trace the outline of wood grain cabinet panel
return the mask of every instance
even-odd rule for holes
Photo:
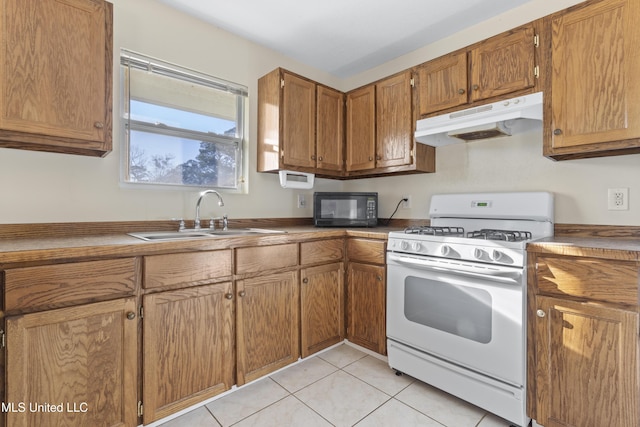
[[[419,84],[418,88],[419,96],[419,115],[424,116],[439,111],[467,104],[468,100],[467,57],[467,51],[462,51],[457,53],[444,56],[427,62],[419,66],[417,70]]]
[[[376,122],[376,112],[375,85],[369,85],[362,88],[347,93],[346,124],[346,172],[373,169],[375,166],[376,132],[375,128]]]
[[[414,144],[414,121],[412,97],[413,93],[413,80],[411,72],[405,72],[380,81],[376,85],[376,168],[411,165],[412,161],[412,152]]]
[[[344,340],[345,335],[344,318],[344,274],[343,263],[335,263],[321,266],[301,269],[301,356],[306,357],[314,353]]]
[[[342,176],[344,168],[344,94],[278,67],[258,80],[258,154],[257,171],[263,172],[287,169],[315,173],[322,176],[337,177]]]
[[[344,93],[321,85],[317,85],[316,94],[316,144],[315,155],[316,165],[317,169],[331,171],[332,174],[337,175],[344,171],[344,167],[345,163],[344,158],[344,121],[345,99]]]
[[[137,331],[138,327],[135,298],[122,299],[17,316],[6,317],[7,338],[6,353],[6,395],[3,401],[18,404],[22,401],[26,406],[24,412],[10,412],[6,414],[7,427],[85,427],[89,426],[132,427],[138,426],[137,409]],[[28,405],[47,404],[62,405],[62,412],[51,412],[43,410],[30,410]]]
[[[299,356],[299,288],[297,271],[265,275],[236,281],[237,305],[237,384],[241,385],[263,376],[296,361]]]
[[[347,239],[347,255],[349,260],[352,261],[384,265],[385,264],[386,246],[386,242],[387,241],[355,238]]]
[[[328,239],[319,241],[302,242],[300,245],[300,251],[301,265],[317,264],[334,261],[341,261],[344,257],[344,250],[345,248],[344,239]]]
[[[287,244],[238,248],[236,250],[236,274],[258,273],[271,270],[294,267],[298,264],[298,244],[292,243]]]
[[[117,259],[60,264],[12,269],[4,271],[5,281],[4,291],[5,305],[5,310],[9,313],[44,310],[54,308],[109,299],[113,299],[131,295],[135,292],[139,274],[138,262],[136,258]]]
[[[2,49],[0,64],[0,146],[26,149],[99,156],[104,156],[112,150],[112,66],[113,60],[112,37],[112,5],[102,0],[5,0],[3,4],[0,29],[0,45]]]
[[[640,373],[638,292],[640,264],[636,261],[624,261],[612,259],[540,254],[534,252],[528,254],[528,317],[527,408],[529,416],[545,427],[595,427],[605,426],[637,427],[640,422]]]
[[[536,309],[546,313],[545,317],[535,317],[536,364],[536,397],[538,411],[534,418],[545,427],[589,427],[610,426],[633,427],[638,426],[638,398],[638,339],[639,321],[637,312],[593,306],[589,304],[541,296],[536,298]]]
[[[386,354],[386,272],[385,267],[354,262],[350,262],[348,266],[348,286],[347,303],[348,317],[347,338],[354,343],[381,354]]]
[[[472,107],[474,103],[479,103],[494,99],[503,99],[507,95],[514,96],[538,91],[538,81],[535,71],[539,66],[536,51],[538,44],[536,34],[537,23],[531,23],[500,34],[468,47],[429,61],[417,67],[418,83],[418,116],[423,117],[445,111]]]
[[[233,287],[231,281],[216,284],[150,294],[143,297],[144,316],[143,379],[144,424],[150,423],[230,389],[234,383],[234,312]]]
[[[219,250],[187,253],[146,256],[144,260],[144,278],[143,287],[147,289],[178,285],[193,286],[210,283],[213,281],[230,280],[232,272],[231,250]]]
[[[640,2],[633,0],[609,0],[597,2],[585,2],[582,7],[569,9],[547,17],[545,21],[551,36],[549,57],[551,77],[545,91],[546,108],[545,115],[544,155],[558,160],[633,153],[640,153],[640,104],[636,100],[640,98],[640,84],[637,73],[640,68],[640,29],[636,23],[640,14]]]

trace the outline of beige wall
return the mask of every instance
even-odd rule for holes
[[[114,50],[115,54],[114,97],[114,151],[104,159],[6,149],[0,149],[0,223],[90,221],[147,220],[181,217],[192,218],[198,189],[169,190],[158,188],[134,188],[120,185],[121,129],[118,119],[120,107],[118,60],[119,49],[123,47],[249,86],[249,165],[247,194],[224,194],[226,205],[223,211],[231,217],[311,217],[311,191],[286,190],[279,187],[276,175],[255,173],[256,104],[257,78],[275,68],[281,66],[336,88],[348,90],[454,50],[580,1],[576,0],[553,1],[535,0],[530,4],[349,79],[340,80],[168,8],[161,3],[151,0],[111,0],[114,4]],[[413,195],[413,209],[399,211],[396,217],[419,218],[426,216],[430,194],[442,192],[547,190],[557,193],[557,222],[569,223],[616,224],[640,225],[640,155],[560,162],[547,161],[541,154],[541,134],[537,132],[511,138],[437,148],[437,174],[432,174],[348,181],[318,180],[314,190],[378,190],[381,198],[381,216],[389,216],[403,193]],[[606,189],[610,187],[630,187],[630,210],[625,212],[606,211]],[[203,205],[203,215],[216,215],[223,212],[211,201]],[[297,193],[305,193],[308,208],[296,208]]]

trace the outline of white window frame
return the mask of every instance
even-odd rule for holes
[[[135,52],[122,49],[120,58],[122,91],[121,110],[121,121],[123,132],[122,166],[121,180],[123,184],[137,188],[147,188],[157,186],[161,188],[213,188],[228,192],[246,192],[246,180],[244,174],[247,167],[245,155],[246,151],[246,142],[245,138],[248,97],[248,90],[246,86],[227,81]],[[129,111],[131,98],[130,83],[128,68],[133,68],[197,85],[222,91],[236,96],[236,132],[235,136],[222,135],[168,126],[161,123],[154,123],[132,120]],[[235,165],[235,186],[218,186],[209,184],[169,183],[150,181],[131,181],[130,176],[130,157],[131,153],[130,134],[132,130],[173,137],[182,137],[209,143],[235,146],[237,153]]]

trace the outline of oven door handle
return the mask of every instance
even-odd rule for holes
[[[440,259],[422,258],[398,255],[388,252],[387,257],[388,261],[392,261],[400,264],[426,270],[459,275],[483,278],[487,280],[502,281],[512,281],[517,282],[523,276],[523,269],[519,268],[507,267],[490,265],[486,266],[478,266]]]

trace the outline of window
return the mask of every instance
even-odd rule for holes
[[[124,167],[124,181],[130,183],[199,186],[228,189],[239,189],[242,181],[243,145],[245,122],[246,87],[128,51],[122,50],[121,55],[121,65],[123,80],[123,120],[126,144]]]

